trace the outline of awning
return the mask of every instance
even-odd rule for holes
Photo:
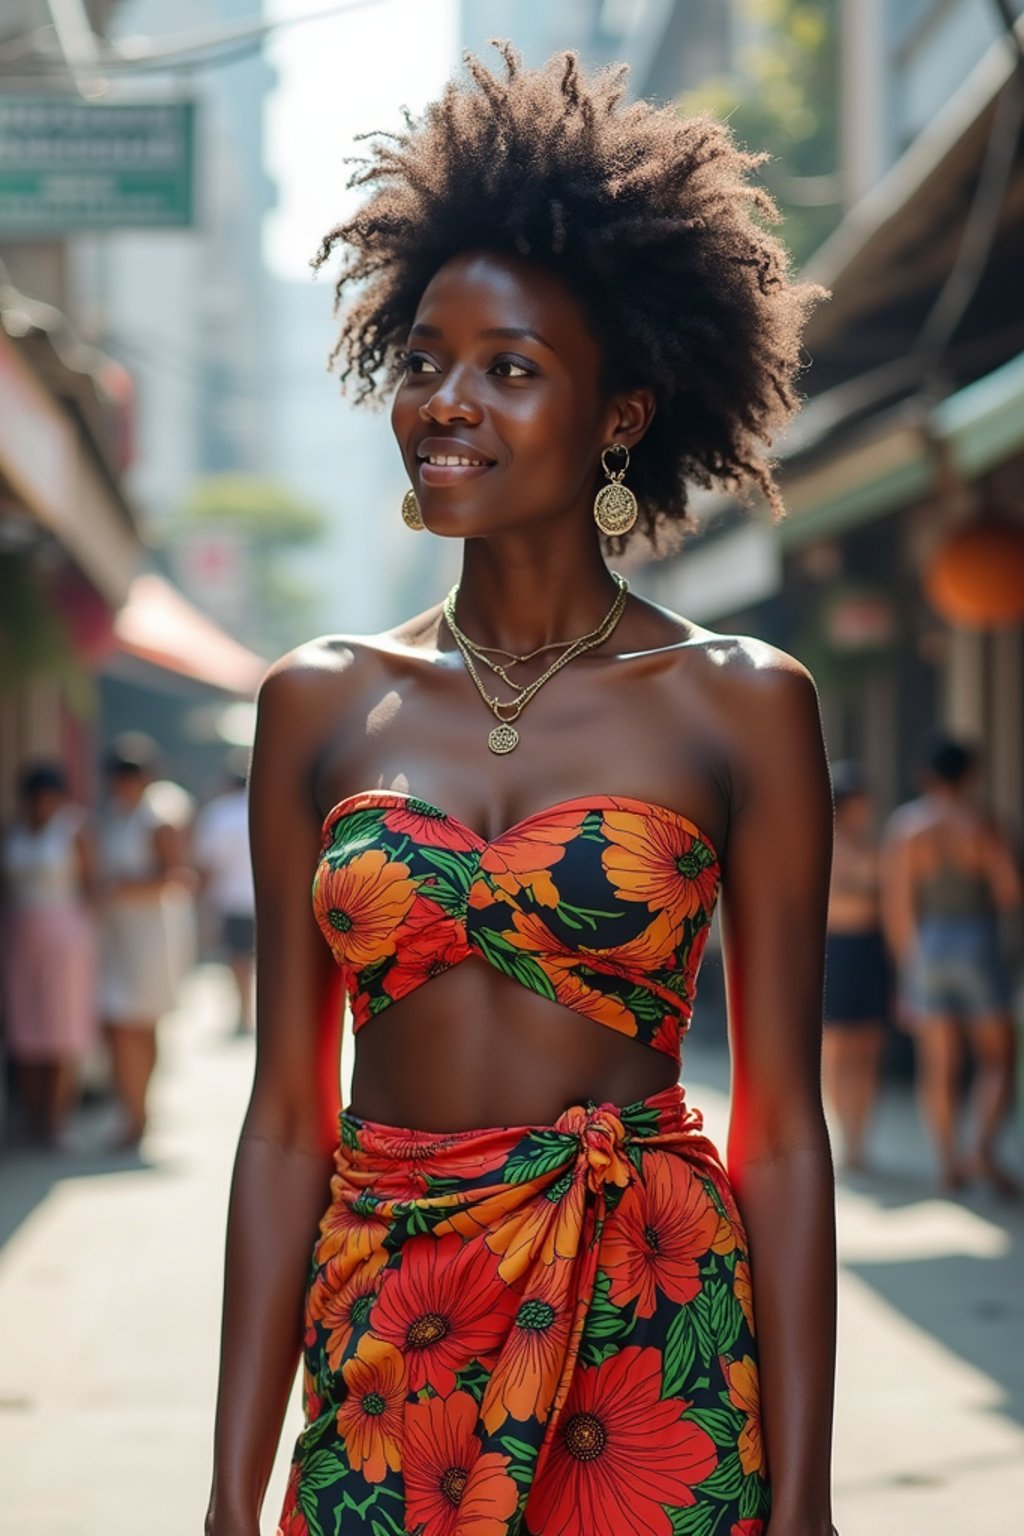
[[[115,622],[115,644],[123,653],[227,693],[249,698],[255,692],[268,663],[239,643],[193,606],[178,590],[156,573],[143,573],[136,577]]]

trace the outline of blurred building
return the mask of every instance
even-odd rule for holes
[[[775,531],[719,503],[699,508],[707,530],[677,558],[648,569],[647,589],[702,623],[763,636],[804,658],[820,681],[830,750],[863,760],[884,809],[913,791],[916,758],[925,729],[939,724],[972,737],[984,750],[990,798],[1009,827],[1024,830],[1024,271],[1024,71],[991,0],[846,0],[841,17],[844,219],[809,264],[807,275],[832,290],[809,324],[805,408],[780,448],[787,520]]]
[[[10,813],[17,770],[31,756],[63,760],[79,796],[93,792],[98,737],[149,712],[163,745],[187,745],[195,708],[216,701],[220,709],[251,691],[260,665],[157,577],[138,574],[147,557],[144,528],[177,470],[176,452],[188,470],[197,460],[185,429],[192,423],[210,435],[205,457],[216,456],[207,407],[218,391],[201,368],[176,371],[159,338],[187,348],[190,334],[215,327],[209,314],[191,326],[175,302],[203,286],[201,273],[188,267],[196,236],[187,227],[122,233],[116,211],[97,216],[98,203],[121,184],[105,160],[85,170],[76,161],[76,113],[92,112],[90,84],[75,62],[101,56],[111,26],[136,8],[94,0],[89,5],[53,8],[43,0],[12,0],[0,10],[0,545],[0,818]],[[113,101],[147,99],[145,88],[117,81]],[[138,149],[124,134],[116,147],[122,168]],[[29,165],[41,144],[54,163]],[[224,254],[232,232],[224,219],[218,226]],[[103,233],[85,233],[108,215]],[[222,171],[225,196],[235,173]],[[88,152],[102,153],[95,135]],[[211,7],[194,7],[205,21]],[[215,741],[210,719],[201,727]]]

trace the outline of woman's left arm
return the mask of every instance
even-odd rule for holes
[[[734,743],[733,804],[723,865],[722,918],[732,1066],[732,1107],[728,1151],[729,1170],[749,1240],[758,1346],[764,1435],[773,1506],[766,1536],[830,1536],[830,1474],[835,1344],[835,1254],[833,1166],[821,1101],[820,1076],[824,943],[833,831],[832,800],[815,684],[799,663],[755,643],[752,668],[736,682],[741,738]]]

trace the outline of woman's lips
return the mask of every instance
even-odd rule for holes
[[[464,484],[485,474],[495,466],[489,463],[432,463],[428,460],[422,458],[418,463],[418,472],[421,483],[426,486],[435,487],[456,486]]]

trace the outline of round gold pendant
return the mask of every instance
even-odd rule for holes
[[[491,751],[497,754],[504,754],[510,752],[519,744],[519,734],[511,724],[500,724],[491,730],[488,736],[488,745]]]
[[[600,531],[608,537],[620,536],[629,532],[637,521],[638,507],[636,498],[629,488],[617,482],[613,482],[602,487],[597,494],[594,505],[595,520]]]

